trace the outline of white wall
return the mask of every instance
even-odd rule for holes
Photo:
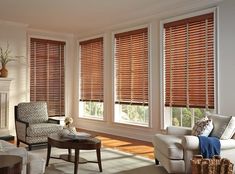
[[[7,67],[8,71],[8,77],[13,79],[11,83],[10,90],[9,114],[9,125],[11,133],[14,133],[14,106],[21,101],[26,101],[29,91],[27,87],[27,63],[26,54],[27,50],[26,45],[26,25],[19,24],[8,22],[0,21],[0,43],[1,47],[6,48],[8,42],[10,47],[9,47],[12,52],[11,56],[25,56],[21,58],[20,57],[19,61],[13,62],[9,62],[6,67]]]
[[[233,0],[226,0],[220,4],[219,7],[219,63],[218,61],[219,68],[219,100],[218,98],[219,104],[219,111],[221,114],[234,115],[235,115],[235,81],[233,78],[235,74],[235,25],[234,21],[235,17],[235,1]]]

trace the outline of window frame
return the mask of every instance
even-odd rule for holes
[[[165,116],[164,112],[165,104],[164,105],[165,97],[165,85],[164,76],[165,72],[164,61],[165,61],[164,56],[164,24],[167,23],[188,18],[205,14],[210,13],[214,13],[214,77],[214,110],[217,114],[219,112],[218,109],[218,69],[219,71],[218,64],[218,17],[218,12],[217,7],[213,7],[215,8],[211,8],[191,13],[189,13],[182,15],[166,19],[160,21],[160,111],[161,129],[166,129],[167,126],[171,126],[172,124],[171,120],[172,121],[170,116]]]
[[[100,121],[104,121],[106,120],[105,113],[105,89],[103,86],[103,113],[102,118],[100,118],[96,116],[87,116],[85,115],[81,116],[80,98],[81,84],[81,55],[80,42],[81,42],[85,41],[99,38],[103,38],[103,76],[102,74],[103,80],[103,84],[105,87],[105,75],[104,77],[105,69],[105,35],[103,34],[99,34],[101,35],[97,35],[77,40],[78,59],[78,114],[79,112],[78,117],[80,119],[84,119]]]
[[[152,62],[151,41],[152,43],[151,32],[151,24],[142,24],[144,25],[140,25],[133,27],[126,28],[124,29],[116,30],[112,32],[112,75],[112,115],[111,122],[115,124],[119,124],[131,126],[138,127],[152,128],[152,110],[151,112],[152,104],[152,99],[151,95],[152,91],[152,73],[151,75],[152,70],[151,66]],[[116,77],[115,64],[115,34],[122,33],[135,30],[141,29],[143,28],[147,28],[148,32],[148,112],[149,120],[146,127],[146,125],[124,122],[119,122],[115,121],[116,114],[115,113],[115,100],[116,90],[115,81]]]

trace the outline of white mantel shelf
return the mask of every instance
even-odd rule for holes
[[[0,92],[5,91],[9,91],[11,80],[12,82],[13,78],[0,78]]]
[[[0,82],[5,82],[12,81],[14,79],[12,78],[4,78],[0,77]]]

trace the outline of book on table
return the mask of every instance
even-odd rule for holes
[[[73,133],[75,132],[71,132],[69,133],[64,135],[65,138],[70,138],[76,140],[81,140],[86,139],[92,136],[88,133],[84,132],[79,132]]]

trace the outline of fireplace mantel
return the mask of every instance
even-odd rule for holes
[[[9,97],[10,87],[11,81],[14,79],[10,78],[0,78],[0,137],[6,137],[10,135],[9,132]]]

